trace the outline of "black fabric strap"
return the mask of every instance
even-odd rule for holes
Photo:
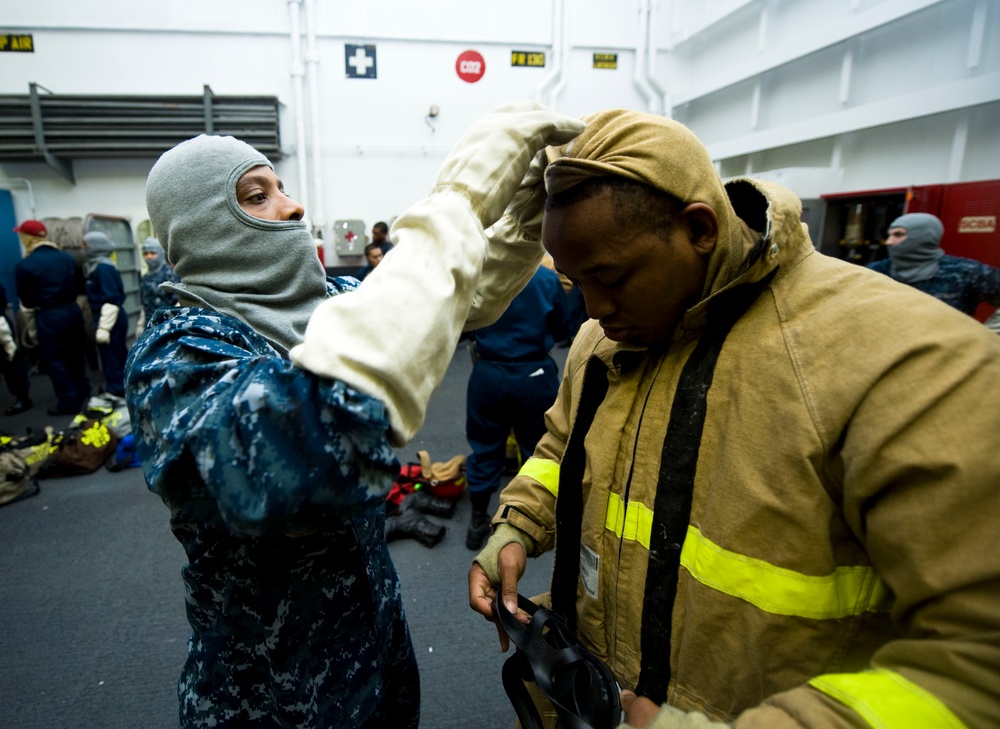
[[[689,522],[695,474],[707,406],[707,396],[721,349],[732,327],[770,283],[774,271],[763,280],[738,287],[719,296],[709,307],[706,327],[694,351],[683,368],[671,408],[669,424],[665,435],[656,494],[643,606],[641,633],[641,667],[636,693],[660,704],[665,701],[670,675],[672,614],[677,589],[681,550]]]
[[[582,485],[586,461],[584,442],[598,409],[608,390],[607,367],[598,357],[592,357],[586,367],[581,395],[575,420],[560,466],[559,489],[556,505],[556,543],[551,588],[552,610],[562,617],[572,632],[576,633],[576,598],[580,567],[580,551],[583,509]]]

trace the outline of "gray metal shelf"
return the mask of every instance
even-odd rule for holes
[[[27,95],[0,95],[0,160],[19,161],[44,161],[68,180],[74,182],[72,159],[129,158],[155,158],[180,142],[203,133],[235,136],[246,141],[273,160],[281,159],[278,98],[271,96],[216,96],[206,84],[200,96],[176,96],[66,95],[54,94],[32,81]]]

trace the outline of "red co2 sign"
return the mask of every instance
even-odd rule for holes
[[[486,65],[482,55],[475,51],[469,50],[460,54],[456,61],[456,72],[460,79],[469,83],[474,83],[481,79],[484,74],[486,69]]]

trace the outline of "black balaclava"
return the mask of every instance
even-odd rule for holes
[[[902,242],[887,247],[891,263],[891,277],[905,283],[913,283],[930,279],[937,275],[940,258],[945,254],[939,245],[944,231],[942,222],[936,216],[925,213],[911,213],[898,217],[890,224],[889,229],[900,227],[907,230],[906,238]]]
[[[273,167],[265,156],[245,143],[232,137],[202,135],[184,142],[162,155],[150,172],[146,188],[147,208],[154,228],[181,283],[164,283],[161,288],[177,293],[181,305],[204,306],[243,320],[286,355],[289,349],[302,341],[312,311],[326,296],[325,272],[317,255],[313,239],[304,221],[273,221],[254,218],[241,209],[236,198],[236,184],[243,174],[257,166]]]

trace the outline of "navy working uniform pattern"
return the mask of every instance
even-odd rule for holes
[[[86,371],[86,349],[88,345],[82,312],[75,299],[83,289],[83,280],[71,255],[50,244],[40,243],[22,260],[15,265],[16,292],[23,305],[35,310],[39,353],[56,395],[58,409],[67,412],[77,412],[90,397],[90,384]]]
[[[932,278],[907,284],[934,297],[971,316],[981,302],[987,302],[995,306],[1000,306],[1000,270],[978,261],[960,257],[945,255],[940,258],[937,274]],[[867,267],[891,277],[891,259],[886,259],[867,265]]]
[[[101,263],[95,267],[86,280],[86,295],[91,310],[95,331],[98,327],[102,306],[107,303],[119,308],[117,318],[111,330],[109,343],[97,345],[107,389],[112,395],[124,396],[124,372],[127,353],[128,318],[124,309],[125,297],[124,285],[121,276],[115,267],[106,263]]]
[[[167,282],[178,283],[178,278],[171,267],[164,262],[157,271],[150,272],[143,276],[140,283],[140,294],[143,310],[148,320],[158,308],[176,306],[178,302],[177,297],[173,292],[160,289],[160,284]]]
[[[338,381],[319,377],[292,365],[244,322],[206,308],[160,308],[130,352],[127,373],[130,416],[147,483],[170,509],[172,530],[190,559],[183,571],[191,635],[188,658],[178,686],[182,727],[246,726],[315,728],[376,726],[417,727],[420,680],[401,604],[399,582],[384,539],[384,502],[399,466],[387,437],[389,423],[382,403]],[[357,286],[353,279],[328,279],[329,294],[341,293]]]

